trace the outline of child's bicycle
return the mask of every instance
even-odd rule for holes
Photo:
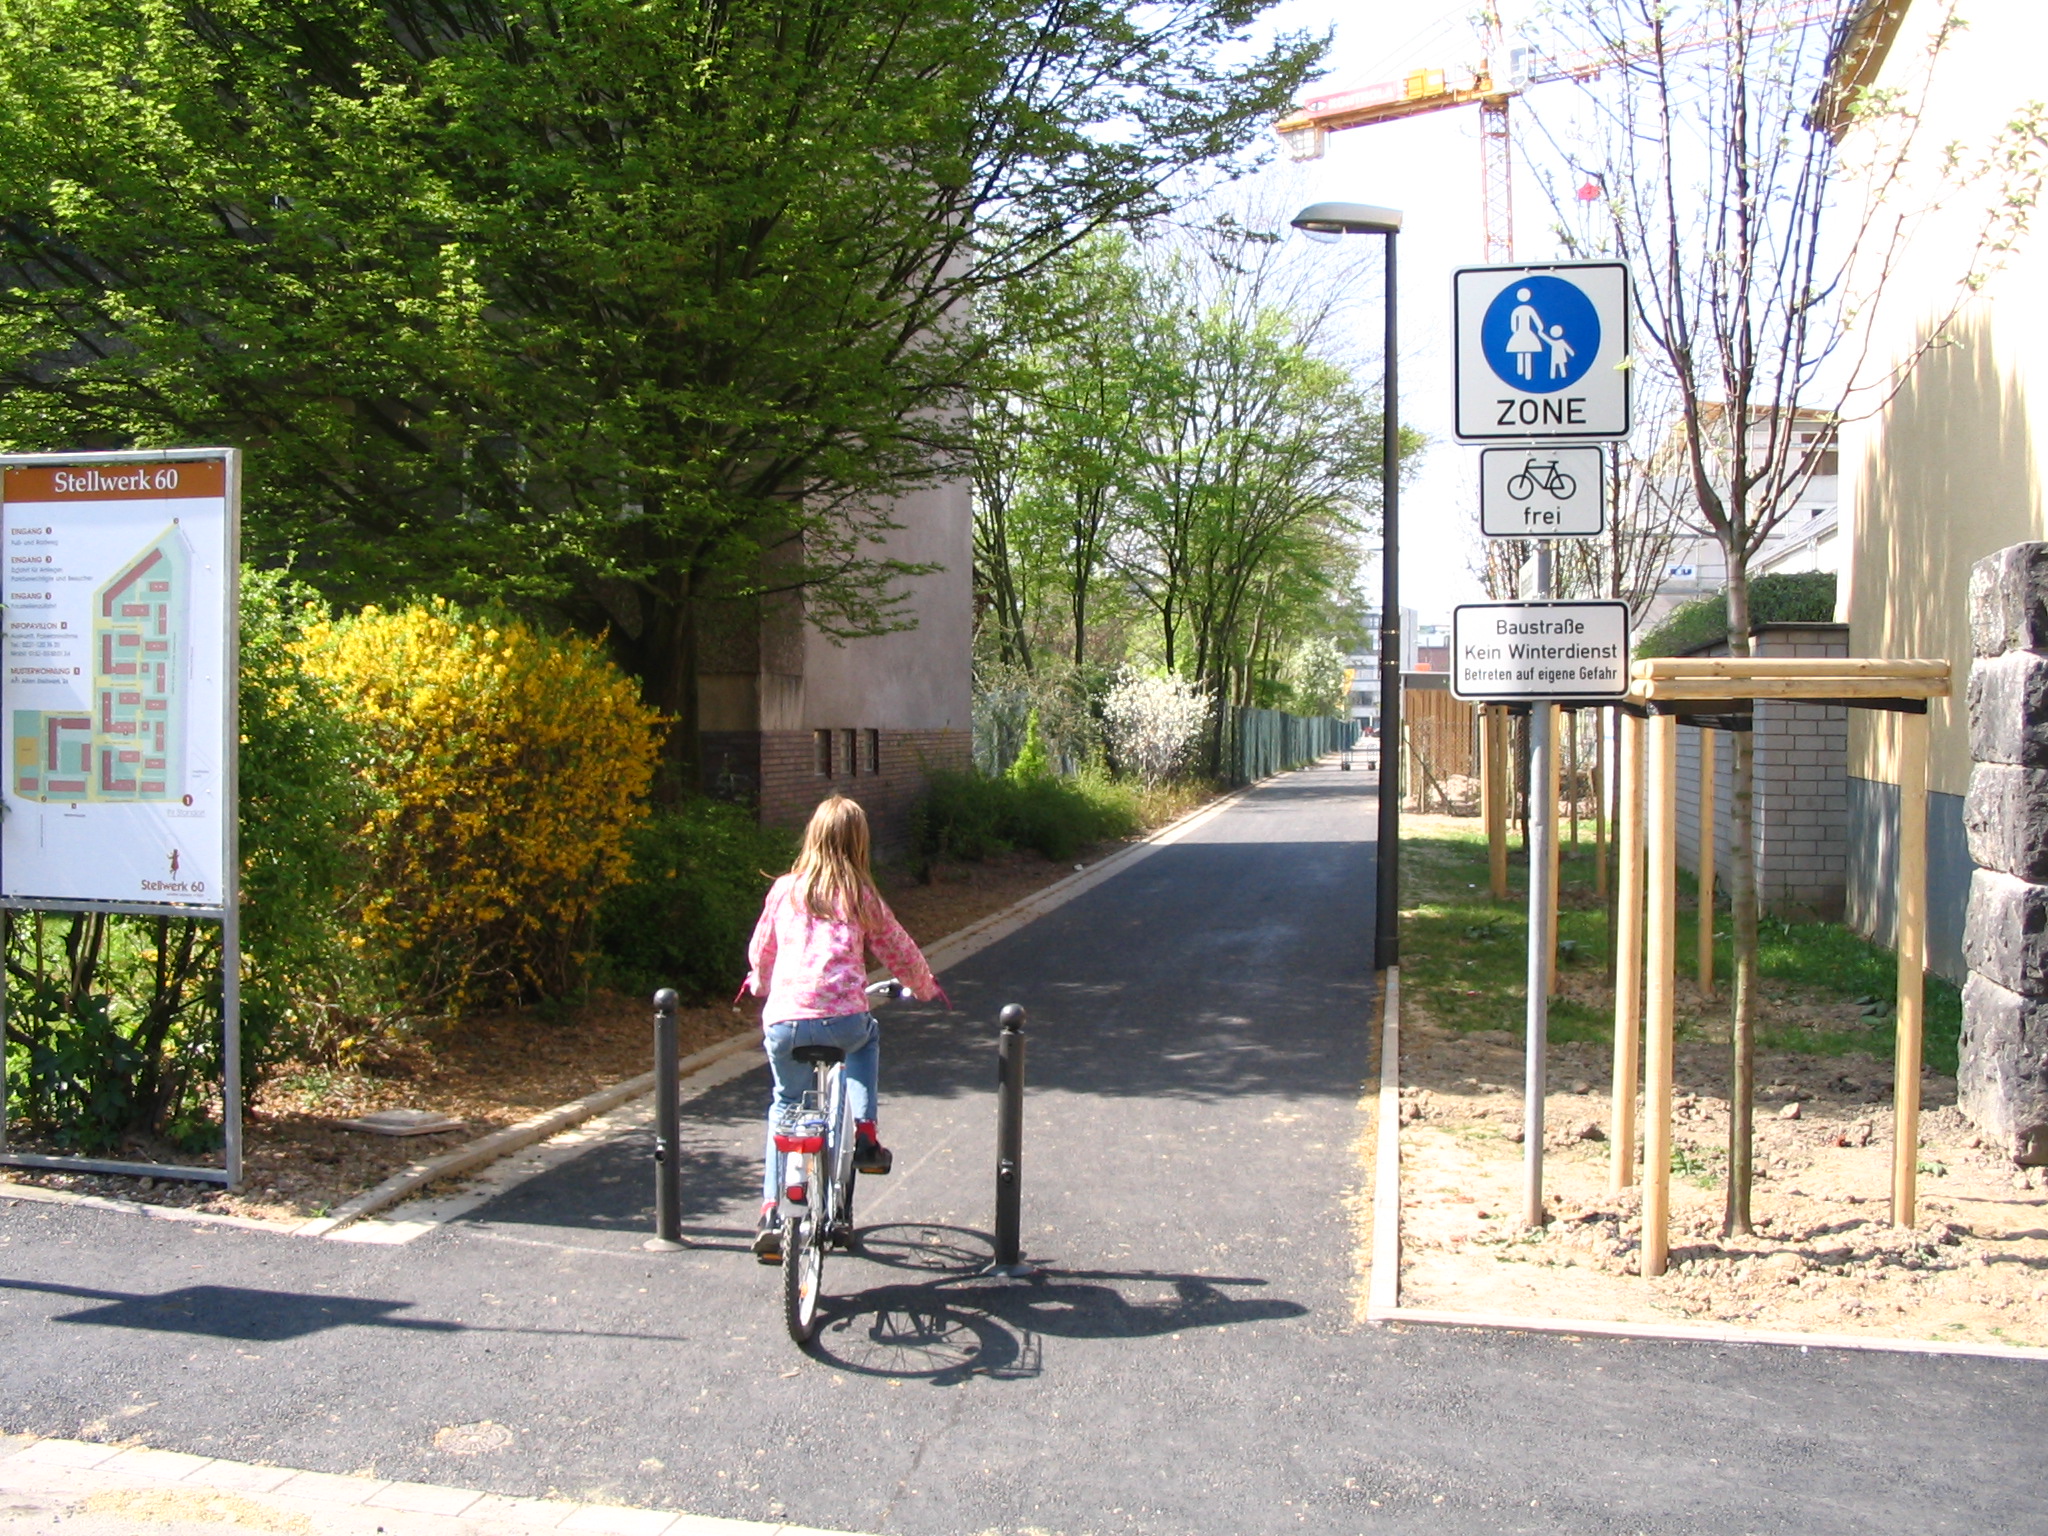
[[[778,1213],[782,1229],[783,1318],[789,1335],[799,1346],[808,1343],[815,1333],[825,1255],[829,1247],[849,1248],[852,1243],[856,1128],[844,1078],[844,1051],[832,1046],[798,1046],[791,1055],[811,1065],[815,1080],[799,1106],[776,1123],[774,1144],[784,1159]],[[898,999],[909,994],[898,982],[888,981],[867,987],[867,996],[877,1001]]]

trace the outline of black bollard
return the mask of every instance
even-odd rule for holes
[[[680,1250],[680,1147],[678,996],[674,990],[665,988],[656,992],[653,999],[656,1115],[656,1139],[654,1153],[656,1168],[656,1236],[642,1246],[652,1251]]]
[[[995,1224],[995,1259],[990,1272],[1019,1276],[1036,1272],[1021,1259],[1021,1181],[1023,1150],[1023,1119],[1026,1057],[1024,1030],[1025,1008],[1012,1003],[1000,1011],[998,1102],[998,1157]]]

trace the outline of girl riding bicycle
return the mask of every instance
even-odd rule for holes
[[[751,971],[741,991],[767,999],[763,1012],[764,1042],[774,1081],[768,1120],[762,1213],[752,1252],[765,1264],[781,1261],[781,1233],[776,1214],[782,1171],[774,1137],[778,1118],[799,1108],[812,1072],[791,1054],[800,1046],[821,1045],[842,1049],[856,1129],[855,1169],[869,1175],[889,1173],[893,1156],[876,1138],[876,1112],[879,1066],[879,1025],[867,1007],[864,951],[869,951],[922,1001],[945,998],[916,944],[905,933],[875,887],[870,870],[870,834],[864,811],[854,800],[836,795],[819,804],[805,830],[793,870],[773,882],[749,947]]]

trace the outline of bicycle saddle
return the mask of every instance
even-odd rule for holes
[[[815,1044],[795,1047],[791,1053],[793,1059],[808,1064],[822,1064],[829,1065],[843,1062],[846,1054],[842,1049],[826,1045]]]

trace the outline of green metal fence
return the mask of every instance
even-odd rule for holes
[[[1356,726],[1348,719],[1333,717],[1302,717],[1271,709],[1241,708],[1232,711],[1226,727],[1221,769],[1231,783],[1245,783],[1296,767],[1352,743]]]

